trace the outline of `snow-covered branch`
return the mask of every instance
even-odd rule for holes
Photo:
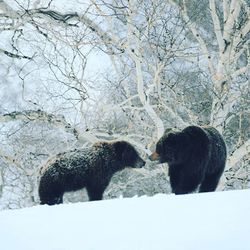
[[[212,61],[212,57],[208,49],[205,41],[200,34],[197,29],[194,22],[191,21],[188,15],[187,6],[187,4],[185,0],[183,2],[183,8],[181,8],[181,12],[184,20],[192,33],[194,37],[198,42],[202,51],[202,52],[205,56],[206,60],[207,60],[209,69],[212,77],[216,76],[215,75],[215,71],[214,66]],[[173,2],[172,0],[170,1]]]
[[[0,188],[6,200],[5,208],[27,206],[30,202],[36,181],[34,173],[38,167],[48,156],[76,147],[85,147],[99,141],[125,140],[134,145],[145,159],[155,147],[156,142],[167,127],[183,128],[191,124],[206,125],[213,125],[221,131],[227,144],[229,153],[223,189],[235,188],[245,188],[249,175],[247,166],[250,147],[248,126],[249,68],[250,57],[249,46],[249,4],[244,0],[210,0],[206,1],[168,0],[140,1],[136,0],[122,1],[99,1],[91,0],[83,4],[82,1],[67,2],[64,6],[60,1],[0,1],[0,37],[2,42],[0,52],[3,56],[1,63],[0,118],[0,134],[1,140],[0,159],[3,164],[0,173]],[[154,193],[169,191],[169,181],[166,166],[147,165],[134,176],[134,171],[120,174],[121,187],[125,189],[134,183],[139,188],[130,194],[136,195],[140,187],[153,187]],[[21,194],[11,202],[10,198],[15,192]],[[235,181],[234,172],[244,176]]]
[[[212,19],[213,21],[214,29],[216,36],[219,47],[219,53],[223,53],[224,49],[224,43],[223,38],[222,31],[218,15],[217,16],[216,9],[215,0],[210,0],[209,2],[210,6]]]
[[[249,139],[246,141],[239,147],[229,156],[227,161],[226,170],[228,170],[232,168],[244,157],[248,155],[249,155],[250,158],[250,139]]]
[[[58,128],[62,128],[67,132],[73,134],[77,137],[78,137],[78,131],[75,130],[70,124],[66,122],[65,118],[62,116],[57,116],[53,114],[50,114],[44,111],[40,110],[28,110],[24,111],[17,111],[10,113],[0,115],[0,122],[6,122],[18,120],[31,122],[34,121],[42,121],[47,122]]]
[[[6,114],[0,115],[0,122],[19,121],[17,120],[29,122],[41,121],[46,122],[59,129],[63,129],[66,132],[74,135],[79,141],[83,141],[86,140],[92,143],[99,141],[99,140],[94,134],[89,131],[86,131],[82,132],[78,129],[69,124],[64,117],[65,116],[51,114],[41,110],[25,110],[27,111],[14,112]]]
[[[133,60],[134,60],[136,68],[137,86],[138,95],[141,102],[146,111],[155,125],[157,133],[157,138],[159,138],[163,135],[164,131],[164,126],[162,121],[150,104],[149,96],[145,95],[146,90],[143,79],[142,66],[142,60],[141,51],[139,40],[139,35],[138,31],[133,25],[134,19],[133,21],[133,16],[136,12],[133,1],[130,1],[130,13],[128,21],[128,36],[127,51]]]

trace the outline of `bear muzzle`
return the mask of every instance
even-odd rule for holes
[[[153,161],[159,161],[160,160],[160,156],[156,151],[152,153],[149,157],[150,160]]]
[[[136,162],[134,167],[137,168],[143,168],[141,167],[145,166],[146,162],[143,160],[141,159]]]

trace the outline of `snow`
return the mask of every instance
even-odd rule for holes
[[[166,249],[173,250],[224,250],[250,250],[250,190],[242,190],[240,191],[233,191],[184,195],[177,196],[173,195],[159,194],[152,197],[129,198],[51,206],[38,206],[16,210],[0,211],[0,248],[6,250],[51,250],[74,250],[78,249],[95,250],[162,250]]]

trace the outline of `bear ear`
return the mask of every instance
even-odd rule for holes
[[[113,146],[114,144],[116,154],[121,157],[125,149],[127,144],[126,143],[125,141],[116,141],[118,142],[114,142]]]

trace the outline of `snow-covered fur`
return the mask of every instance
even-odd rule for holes
[[[63,202],[63,193],[70,191],[75,191],[80,189],[86,187],[90,201],[101,200],[104,192],[110,181],[110,180],[114,173],[127,167],[140,168],[145,165],[145,162],[139,155],[132,145],[125,141],[111,142],[113,143],[102,142],[96,143],[91,147],[83,149],[77,149],[62,153],[61,153],[50,159],[47,162],[40,170],[40,178],[38,190],[41,204],[50,204],[48,205],[58,204]]]

